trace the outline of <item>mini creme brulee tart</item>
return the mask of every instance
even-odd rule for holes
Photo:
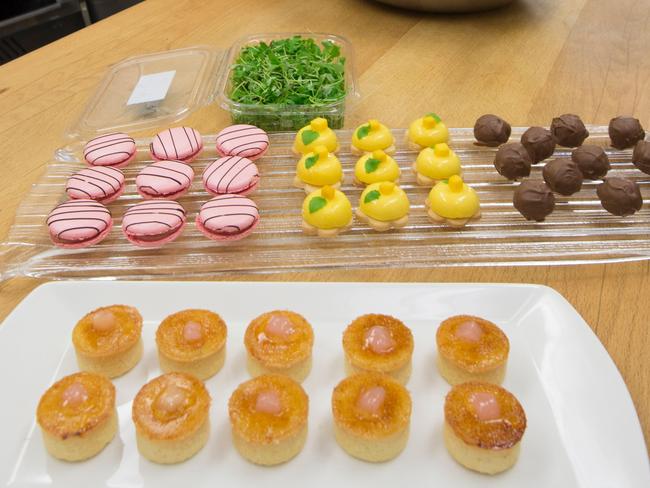
[[[312,350],[314,338],[312,328],[305,318],[295,312],[287,311],[272,311],[259,316],[250,323],[245,334],[244,341],[248,354],[247,368],[252,377],[270,373],[283,374],[298,382],[302,382],[308,375],[311,369],[312,359]]]
[[[175,313],[165,318],[157,329],[156,336],[160,366],[163,372],[181,372],[191,374],[202,380],[209,378],[217,373],[222,367],[225,361],[227,328],[225,323],[218,314],[206,310],[190,309]]]
[[[468,381],[479,381],[498,384],[502,383],[505,375],[509,349],[509,342],[507,337],[500,328],[490,321],[478,317],[463,315],[449,317],[441,323],[436,334],[436,340],[438,352],[437,361],[439,372],[450,385],[454,385]]]
[[[120,376],[132,369],[142,357],[143,347],[141,336],[142,318],[139,312],[133,307],[122,305],[114,305],[97,309],[87,314],[78,322],[73,331],[72,339],[76,354],[79,370],[102,374],[111,378]]]
[[[412,355],[414,346],[411,330],[399,320],[391,316],[378,314],[368,314],[356,318],[345,330],[343,336],[343,347],[345,354],[346,371],[348,375],[360,372],[375,372],[388,374],[404,385],[408,382],[411,372]]]
[[[412,405],[410,396],[405,387],[389,376],[377,373],[359,373],[343,380],[335,387],[332,397],[332,411],[334,420],[335,436],[338,443],[347,453],[356,458],[371,462],[382,462],[392,459],[401,453],[408,441],[410,420]]]
[[[140,452],[144,457],[156,463],[167,464],[179,463],[190,458],[203,448],[208,439],[210,430],[209,411],[211,400],[209,393],[202,382],[197,378],[187,373],[167,373],[152,380],[141,388],[133,401],[132,410],[132,418],[135,424],[137,445]]]
[[[468,382],[453,387],[446,396],[444,408],[445,421],[444,428],[444,438],[447,449],[453,458],[462,465],[472,470],[487,474],[495,474],[507,470],[515,464],[520,450],[520,443],[526,428],[526,418],[524,410],[514,395],[498,385],[478,382]]]
[[[104,376],[93,373],[79,372],[65,377],[51,386],[41,397],[37,410],[37,421],[41,429],[45,447],[52,456],[67,461],[80,461],[95,456],[112,440],[118,429],[117,414],[115,404],[115,389],[112,383]]]
[[[229,401],[229,413],[233,442],[239,453],[246,459],[253,463],[267,466],[280,464],[289,461],[301,451],[306,441],[309,403],[307,394],[298,383],[283,375],[263,375],[241,384],[233,393]]]

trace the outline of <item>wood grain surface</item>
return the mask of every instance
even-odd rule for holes
[[[613,115],[633,114],[650,128],[650,2],[635,0],[518,0],[510,8],[474,15],[432,15],[403,11],[364,0],[329,0],[318,4],[288,0],[212,0],[150,0],[0,67],[0,139],[3,151],[0,161],[5,181],[0,197],[0,240],[5,239],[18,203],[38,177],[55,149],[63,144],[66,128],[75,120],[107,69],[124,57],[201,44],[225,48],[242,35],[264,32],[331,32],[345,36],[353,43],[362,99],[350,109],[347,127],[373,116],[394,127],[403,127],[418,115],[435,109],[451,127],[471,127],[478,116],[487,112],[498,113],[515,125],[549,124],[553,116],[568,112],[578,113],[587,123],[606,124]],[[647,262],[629,264],[553,267],[506,267],[457,269],[345,271],[283,274],[253,278],[266,280],[477,282],[513,282],[546,284],[561,292],[590,324],[611,355],[629,387],[643,427],[646,442],[650,441],[650,301],[644,295],[650,284]],[[0,320],[40,282],[27,279],[13,279],[0,284]],[[192,114],[186,122],[204,133],[214,133],[229,121],[226,113],[213,104]],[[224,276],[219,279],[243,279],[238,276]]]

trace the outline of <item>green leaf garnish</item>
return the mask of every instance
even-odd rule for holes
[[[301,138],[304,145],[306,146],[310,144],[315,141],[319,137],[319,133],[315,131],[309,129],[305,129],[301,134]]]
[[[427,114],[427,115],[433,117],[437,123],[441,122],[441,118],[435,113],[432,112]]]
[[[328,201],[324,198],[320,196],[316,196],[310,200],[309,205],[309,213],[313,213],[317,211],[326,206],[327,202]]]
[[[368,158],[365,162],[365,169],[366,173],[371,173],[377,170],[378,166],[380,165],[381,161],[380,159],[372,158]]]
[[[364,199],[364,203],[368,203],[375,200],[379,199],[381,194],[378,190],[374,190],[369,192],[368,193]]]
[[[368,135],[371,129],[369,124],[365,124],[360,127],[357,131],[356,135],[358,139],[362,139]]]
[[[449,179],[444,179],[441,181],[445,184],[449,184]]]
[[[345,72],[345,59],[341,54],[340,45],[328,40],[318,42],[311,38],[294,36],[267,42],[261,42],[244,46],[230,68],[228,97],[234,102],[249,105],[270,106],[256,112],[244,108],[233,111],[233,117],[237,123],[250,123],[268,130],[297,130],[308,123],[318,113],[288,115],[282,112],[291,111],[291,106],[306,105],[317,107],[342,101],[346,95]],[[341,128],[343,121],[338,115],[326,115],[331,128]]]
[[[309,157],[305,159],[305,168],[308,169],[315,165],[319,159],[319,155],[317,154],[314,155]]]

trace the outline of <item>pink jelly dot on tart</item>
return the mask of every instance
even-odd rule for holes
[[[124,175],[121,170],[110,166],[97,166],[80,170],[69,177],[66,186],[66,191],[70,199],[91,199],[104,204],[110,203],[117,199],[124,191]]]
[[[152,157],[156,160],[177,160],[189,163],[196,158],[203,148],[203,142],[200,133],[195,129],[188,127],[176,127],[159,132],[152,140],[150,144],[150,150]]]
[[[259,222],[260,218],[257,205],[249,198],[239,195],[220,195],[203,204],[197,216],[196,221],[197,228],[207,237],[214,240],[237,240],[248,236]]]
[[[470,400],[476,412],[477,416],[480,421],[490,421],[499,419],[501,415],[499,404],[495,396],[492,393],[479,391],[474,393],[470,396]]]
[[[124,133],[118,132],[109,134],[102,135],[88,141],[84,148],[83,155],[87,163],[93,166],[106,166],[123,167],[130,163],[136,156],[136,145],[134,139]]]
[[[146,167],[140,172],[136,178],[136,184],[138,193],[146,199],[159,198],[163,198],[172,200],[180,197],[185,194],[190,187],[194,176],[194,171],[189,165],[181,161],[163,160],[151,164]]]
[[[368,348],[377,354],[385,354],[390,352],[395,348],[396,343],[391,334],[389,329],[380,325],[369,328],[366,332],[364,342],[364,347]]]
[[[386,396],[386,390],[381,386],[375,386],[370,388],[363,390],[359,396],[357,402],[357,407],[361,410],[372,415],[376,415],[379,414],[383,406]]]
[[[78,382],[74,382],[63,391],[62,398],[62,407],[77,407],[84,402],[88,400],[88,392],[86,388],[82,384]]]
[[[273,415],[278,415],[282,413],[282,405],[280,397],[277,391],[273,390],[266,390],[261,392],[257,396],[255,406],[256,411]]]
[[[159,247],[177,238],[181,233],[186,221],[186,212],[180,204],[171,200],[151,200],[139,203],[131,207],[125,212],[122,222],[122,231],[129,241],[138,246],[145,247]]]
[[[202,177],[204,186],[207,191],[213,195],[232,194],[246,195],[252,192],[257,186],[260,178],[258,169],[255,163],[249,159],[237,156],[228,156],[216,160],[209,165],[205,170]]]
[[[113,223],[110,211],[101,203],[88,199],[77,199],[63,203],[54,208],[49,215],[46,221],[52,242],[59,247],[68,248],[79,248],[96,244],[105,238],[111,230]]]
[[[255,126],[244,124],[239,124],[225,128],[217,135],[216,142],[216,146],[218,153],[222,156],[241,156],[253,160],[257,159],[263,155],[267,150],[269,146],[269,141],[267,133],[263,130]]]
[[[109,310],[104,309],[97,312],[93,315],[92,320],[92,329],[99,333],[104,333],[108,332],[114,328],[116,324],[116,318],[114,314]]]
[[[468,320],[468,321],[461,323],[457,328],[455,332],[455,336],[459,339],[471,342],[478,342],[481,338],[483,334],[482,328],[476,321],[472,320]]]
[[[283,339],[288,338],[295,330],[293,324],[289,318],[282,314],[272,314],[265,328],[265,334]]]
[[[186,342],[191,343],[200,341],[203,337],[203,333],[202,326],[200,323],[193,321],[188,321],[183,328],[183,338]]]

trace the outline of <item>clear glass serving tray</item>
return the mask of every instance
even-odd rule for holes
[[[646,198],[644,208],[633,216],[622,218],[611,215],[602,208],[595,192],[597,182],[586,181],[579,193],[570,197],[558,197],[554,213],[543,223],[527,222],[512,206],[513,183],[498,175],[492,164],[496,149],[475,146],[471,129],[451,129],[452,146],[461,158],[465,180],[477,190],[481,200],[482,218],[459,230],[432,223],[425,214],[424,201],[429,189],[417,186],[411,168],[417,152],[406,149],[402,130],[394,130],[398,149],[395,157],[402,169],[402,184],[412,203],[409,225],[401,230],[378,233],[357,220],[347,233],[328,239],[302,235],[300,209],[305,193],[291,186],[297,158],[291,151],[293,133],[272,133],[269,153],[257,162],[262,175],[260,187],[252,196],[260,207],[261,221],[255,232],[245,240],[229,243],[217,243],[206,238],[194,227],[194,219],[201,204],[210,198],[201,185],[201,173],[215,155],[215,136],[205,136],[205,150],[193,164],[196,175],[192,190],[180,201],[188,212],[188,225],[180,238],[160,249],[144,249],[133,246],[123,236],[119,227],[125,208],[140,200],[133,181],[140,169],[151,162],[148,150],[148,140],[138,140],[138,159],[125,169],[127,185],[124,195],[109,206],[116,224],[108,238],[98,245],[80,250],[61,249],[51,245],[44,222],[49,211],[65,198],[64,188],[68,176],[85,165],[79,159],[81,144],[59,150],[43,176],[33,187],[20,206],[6,242],[0,246],[0,266],[2,277],[21,276],[60,278],[132,278],[209,276],[227,272],[256,273],[345,268],[425,268],[449,266],[550,265],[632,261],[650,259],[650,209]],[[646,196],[650,195],[650,176],[643,174],[631,164],[631,150],[619,151],[608,147],[607,127],[591,126],[589,143],[605,146],[613,166],[609,174],[635,179]],[[339,155],[347,178],[343,190],[356,208],[361,190],[351,184],[355,157],[349,151],[351,130],[338,131],[341,147]],[[541,164],[533,167],[531,178],[541,178]],[[514,128],[511,140],[517,140],[525,128]],[[560,147],[554,156],[570,156],[570,151]]]

